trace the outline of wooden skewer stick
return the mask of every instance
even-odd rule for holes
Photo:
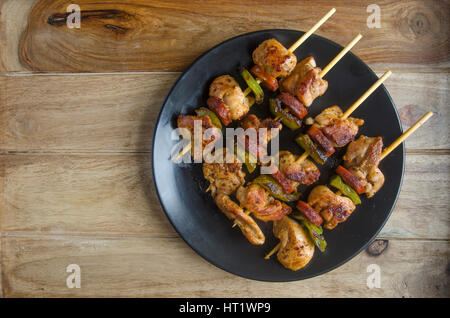
[[[388,71],[387,70],[383,75],[383,76],[378,79],[361,97],[351,106],[347,109],[341,118],[341,119],[345,119],[349,117],[352,112],[363,102],[384,82],[392,73],[389,69]]]
[[[333,8],[324,16],[308,31],[302,36],[288,49],[291,53],[293,52],[307,39],[324,23],[336,12],[336,8]]]
[[[396,140],[389,146],[384,149],[381,155],[380,160],[381,161],[382,160],[388,155],[398,146],[416,130],[423,124],[433,115],[433,111],[429,111],[423,116],[412,126]]]
[[[342,115],[341,120],[348,118],[367,98],[392,74],[393,73],[389,70],[384,73],[382,77],[381,77],[356,101],[353,105],[348,108],[346,112]],[[300,163],[305,160],[308,156],[308,152],[304,152],[296,161],[296,163]]]
[[[171,160],[174,162],[175,162],[185,154],[190,151],[191,147],[192,147],[192,143],[190,143],[186,145],[182,150],[176,157]]]
[[[293,52],[305,41],[324,23],[336,12],[336,8],[333,8],[323,17],[309,30],[300,37],[294,44],[289,47],[288,51],[292,53]],[[250,87],[246,87],[248,88],[243,92],[245,97],[246,96],[251,93],[251,91]],[[259,85],[260,84],[262,80],[259,78],[255,78]]]
[[[246,211],[245,214],[249,215],[253,212],[250,211]],[[232,228],[233,228],[237,225],[236,221],[234,221]]]
[[[341,58],[346,55],[347,52],[351,50],[356,43],[363,37],[361,36],[363,35],[359,34],[337,55],[319,74],[319,76],[322,78],[329,72],[334,65],[338,63]]]
[[[422,125],[433,115],[433,111],[429,111],[423,116],[412,126],[404,133],[389,146],[384,149],[381,155],[380,161],[382,160],[388,155],[407,138],[416,130]],[[282,243],[278,243],[264,258],[269,259],[271,255],[278,251]],[[340,192],[339,190],[337,193]]]
[[[275,253],[280,249],[281,245],[281,243],[279,243],[263,258],[267,260],[268,259]]]

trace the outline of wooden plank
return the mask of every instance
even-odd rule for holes
[[[0,76],[0,150],[20,151],[149,151],[156,118],[165,96],[180,73],[151,73],[146,74],[58,75],[20,76]],[[405,129],[430,109],[436,112],[432,119],[407,140],[408,149],[450,149],[450,143],[448,118],[450,105],[449,78],[448,74],[434,73],[395,73],[386,81],[386,86],[395,101]]]
[[[52,150],[66,151],[71,150],[107,150],[124,151],[128,150],[149,151],[151,144],[155,121],[166,94],[179,74],[163,74],[158,73],[150,75],[139,74],[115,75],[58,76],[0,77],[0,87],[3,86],[5,100],[0,105],[0,149],[13,151]]]
[[[162,210],[153,185],[150,154],[103,154],[98,155],[6,155],[0,156],[5,172],[5,187],[1,189],[0,200],[2,208],[0,216],[0,228],[3,233],[16,232],[59,233],[148,234],[162,236],[175,236],[175,232]]]
[[[234,36],[256,30],[276,28],[307,30],[332,7],[337,7],[337,13],[316,32],[341,44],[347,43],[357,31],[363,33],[364,38],[353,51],[367,63],[382,62],[416,64],[440,64],[448,62],[449,56],[449,2],[412,0],[399,2],[384,0],[376,1],[381,10],[381,28],[367,28],[368,15],[367,8],[371,1],[323,1],[314,3],[291,1],[278,1],[276,7],[269,1],[242,2],[238,0],[207,2],[201,0],[185,2],[152,0],[130,0],[118,2],[114,0],[77,0],[82,12],[81,29],[67,28],[65,21],[67,7],[71,2],[64,0],[42,0],[38,2],[26,0],[2,0],[0,27],[0,33],[11,32],[1,41],[0,64],[4,72],[36,71],[41,72],[82,72],[178,70],[185,69],[196,57],[215,45]],[[16,19],[8,19],[12,16],[20,16]]]
[[[2,275],[2,270],[3,266],[2,265],[3,261],[2,246],[2,236],[0,232],[0,298],[3,298],[3,292]]]
[[[74,234],[81,233],[111,235],[143,235],[177,237],[161,208],[153,187],[151,176],[150,154],[74,154],[70,155],[48,154],[21,154],[19,155],[1,155],[0,160],[5,170],[5,187],[0,190],[0,206],[4,207],[0,220],[0,230],[4,233],[13,233]],[[449,155],[413,155],[407,155],[405,178],[399,201],[396,209],[381,234],[385,237],[435,239],[450,239],[448,207],[450,202],[448,195],[450,188],[448,177],[450,170]]]
[[[406,73],[400,72],[394,74],[386,80],[385,85],[389,92],[397,108],[402,124],[404,131],[414,124],[423,115],[430,110],[434,112],[434,115],[427,124],[423,126],[407,139],[406,144],[407,149],[421,148],[422,149],[450,149],[450,131],[449,127],[450,109],[450,92],[449,73]],[[379,72],[379,77],[384,72]]]
[[[22,237],[6,236],[4,240],[4,293],[6,297],[98,296],[155,297],[338,297],[450,297],[448,272],[449,250],[448,242],[436,241],[415,241],[391,240],[386,251],[376,257],[371,256],[364,252],[338,269],[324,275],[303,281],[288,283],[266,283],[243,279],[225,272],[206,262],[185,244],[180,238],[115,238],[26,236]],[[81,288],[68,289],[66,285],[66,267],[70,264],[78,264],[81,270]],[[367,268],[371,263],[380,266],[381,280],[381,288],[368,289],[366,282],[369,275]]]
[[[385,237],[412,238],[433,238],[450,239],[450,214],[448,213],[450,204],[450,198],[448,194],[450,190],[450,184],[448,177],[450,174],[450,156],[446,155],[420,155],[407,154],[405,172],[402,188],[396,207],[380,235]]]

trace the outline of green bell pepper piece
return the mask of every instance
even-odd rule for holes
[[[222,125],[220,120],[215,113],[208,109],[204,107],[200,107],[200,108],[195,110],[196,115],[200,117],[205,116],[205,115],[209,117],[210,117],[212,124],[219,129],[222,130]]]
[[[336,175],[334,175],[331,179],[330,181],[330,185],[341,191],[343,194],[352,200],[354,204],[361,204],[361,201],[358,195],[354,189],[348,185],[342,180],[340,176]]]
[[[241,75],[244,79],[248,86],[253,92],[255,96],[255,100],[257,104],[261,104],[262,103],[264,98],[264,94],[263,90],[259,84],[251,74],[249,71],[244,68],[241,68]]]
[[[308,232],[311,238],[319,249],[319,250],[323,252],[326,248],[327,244],[322,234],[323,234],[323,230],[321,226],[318,226],[309,221],[307,218],[300,214],[294,213],[292,213],[291,216],[296,219],[299,220],[306,229]]]
[[[327,158],[326,154],[319,148],[319,146],[314,143],[308,135],[304,134],[298,136],[295,140],[314,160],[315,161],[319,164],[324,164]]]
[[[251,173],[256,169],[257,163],[256,158],[241,147],[237,145],[236,146],[235,150],[236,155],[240,161],[246,165],[247,170]]]
[[[297,192],[296,193],[286,194],[283,190],[281,186],[272,176],[264,174],[259,176],[252,181],[252,183],[255,183],[259,185],[265,189],[274,197],[280,200],[287,202],[291,202],[299,200],[301,193]]]
[[[273,116],[281,118],[281,122],[286,126],[292,130],[296,130],[300,128],[301,126],[301,120],[287,111],[283,109],[282,109],[280,100],[275,99],[270,99],[269,102],[269,109]]]

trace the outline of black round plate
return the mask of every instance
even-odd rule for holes
[[[290,281],[308,278],[327,272],[349,260],[365,248],[378,233],[386,222],[396,202],[400,190],[404,168],[404,147],[399,147],[380,163],[380,168],[387,178],[384,185],[372,200],[362,197],[363,204],[359,205],[348,220],[331,231],[323,231],[329,247],[322,254],[317,248],[314,257],[306,267],[295,272],[284,268],[275,257],[267,261],[262,257],[278,243],[272,232],[272,222],[258,222],[267,237],[264,246],[252,246],[237,228],[232,228],[232,224],[215,205],[209,193],[205,193],[207,184],[202,175],[201,164],[175,164],[170,159],[171,150],[176,143],[171,137],[178,114],[194,114],[194,109],[205,106],[209,85],[216,76],[230,74],[246,88],[238,73],[238,66],[252,67],[251,53],[263,40],[275,38],[288,48],[304,33],[291,30],[264,30],[239,36],[226,41],[208,51],[196,60],[179,78],[169,93],[160,112],[155,128],[152,152],[153,175],[158,195],[164,210],[174,227],[185,241],[199,254],[213,264],[229,272],[251,279],[266,281]],[[379,78],[370,68],[352,53],[348,53],[326,76],[330,86],[324,95],[316,99],[308,110],[310,115],[314,116],[327,107],[338,104],[344,111]],[[381,85],[351,116],[365,119],[365,123],[359,133],[370,136],[382,136],[385,145],[389,145],[402,133],[401,124],[395,107],[386,89]],[[311,55],[315,58],[318,65],[324,67],[343,47],[322,37],[313,35],[295,51],[298,61]],[[302,190],[305,199],[314,185],[327,184],[345,149],[339,151],[320,167],[321,177],[318,183]],[[303,129],[293,132],[284,127],[280,135],[280,148],[299,154],[303,152],[293,140]],[[270,117],[266,95],[265,104],[252,106],[251,112],[262,118]],[[254,178],[255,173],[246,179]]]

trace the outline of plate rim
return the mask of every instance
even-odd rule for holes
[[[400,178],[399,187],[395,196],[392,206],[385,219],[377,230],[364,245],[345,259],[326,269],[300,278],[294,277],[291,279],[264,279],[252,277],[229,270],[211,259],[187,241],[187,239],[182,235],[164,206],[158,186],[156,181],[154,164],[155,160],[155,152],[154,150],[158,125],[165,106],[174,89],[178,84],[200,59],[222,45],[238,38],[260,33],[275,32],[294,32],[304,34],[304,31],[289,29],[279,29],[264,29],[240,34],[223,41],[215,45],[201,54],[181,73],[168,92],[165,97],[156,119],[152,137],[151,160],[152,179],[157,195],[158,199],[163,210],[171,225],[187,245],[206,261],[218,268],[226,272],[242,278],[263,282],[276,283],[300,281],[319,276],[332,271],[337,268],[343,265],[357,256],[373,242],[387,222],[396,206],[403,184],[406,160],[405,143],[401,143],[402,155],[402,166]],[[394,111],[401,133],[404,132],[401,120],[398,113],[396,105],[384,84],[377,88],[382,88],[389,100],[393,106]],[[312,33],[311,38],[318,38],[340,49],[344,49],[340,44],[321,36]],[[346,53],[351,55],[366,66],[371,74],[378,77],[369,65],[351,51]]]

